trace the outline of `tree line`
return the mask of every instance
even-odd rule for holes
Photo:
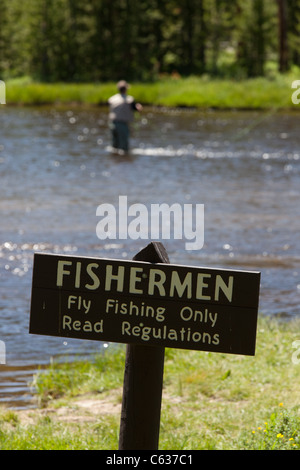
[[[163,74],[227,76],[243,78],[266,75],[267,64],[273,63],[280,72],[285,72],[295,65],[300,66],[300,0],[94,0],[0,0],[0,78],[26,76],[45,81],[98,81],[117,80],[124,76],[129,80],[152,80]]]

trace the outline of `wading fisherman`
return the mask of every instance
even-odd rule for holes
[[[108,101],[110,110],[109,113],[109,124],[112,135],[112,145],[113,149],[121,150],[128,153],[129,147],[129,126],[134,117],[134,111],[141,111],[143,106],[139,103],[136,103],[133,97],[127,94],[127,92],[129,85],[126,81],[122,80],[117,83],[118,93],[110,97]]]

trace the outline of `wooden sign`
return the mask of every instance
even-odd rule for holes
[[[30,323],[30,333],[36,334],[123,343],[248,355],[255,355],[255,349],[260,277],[260,272],[226,270],[180,266],[160,263],[156,264],[138,261],[128,261],[46,254],[34,254],[34,261]]]

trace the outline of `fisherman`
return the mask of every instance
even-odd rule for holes
[[[108,101],[110,109],[109,114],[109,124],[112,134],[112,146],[114,150],[128,152],[129,148],[129,125],[134,117],[134,111],[142,112],[142,106],[140,103],[136,103],[133,97],[127,94],[127,92],[129,85],[126,81],[122,80],[117,83],[118,93],[110,97]]]

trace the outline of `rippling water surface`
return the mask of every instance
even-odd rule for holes
[[[162,240],[172,263],[179,264],[257,270],[262,272],[260,308],[261,314],[292,318],[300,316],[300,261],[299,248],[300,208],[300,156],[299,117],[297,113],[218,112],[146,109],[136,120],[132,129],[132,149],[130,157],[112,156],[109,151],[110,137],[107,127],[106,110],[73,108],[12,108],[1,106],[0,111],[0,328],[0,339],[6,345],[6,365],[0,366],[0,400],[13,406],[27,406],[30,399],[27,383],[38,366],[48,364],[51,357],[60,355],[87,354],[102,347],[101,343],[28,335],[33,252],[44,252],[130,259],[148,242],[141,240],[99,240],[96,235],[96,209],[99,204],[110,203],[117,207],[119,195],[127,195],[129,204],[141,203],[149,207],[153,203],[205,204],[205,245],[200,251],[185,251],[185,240]]]

